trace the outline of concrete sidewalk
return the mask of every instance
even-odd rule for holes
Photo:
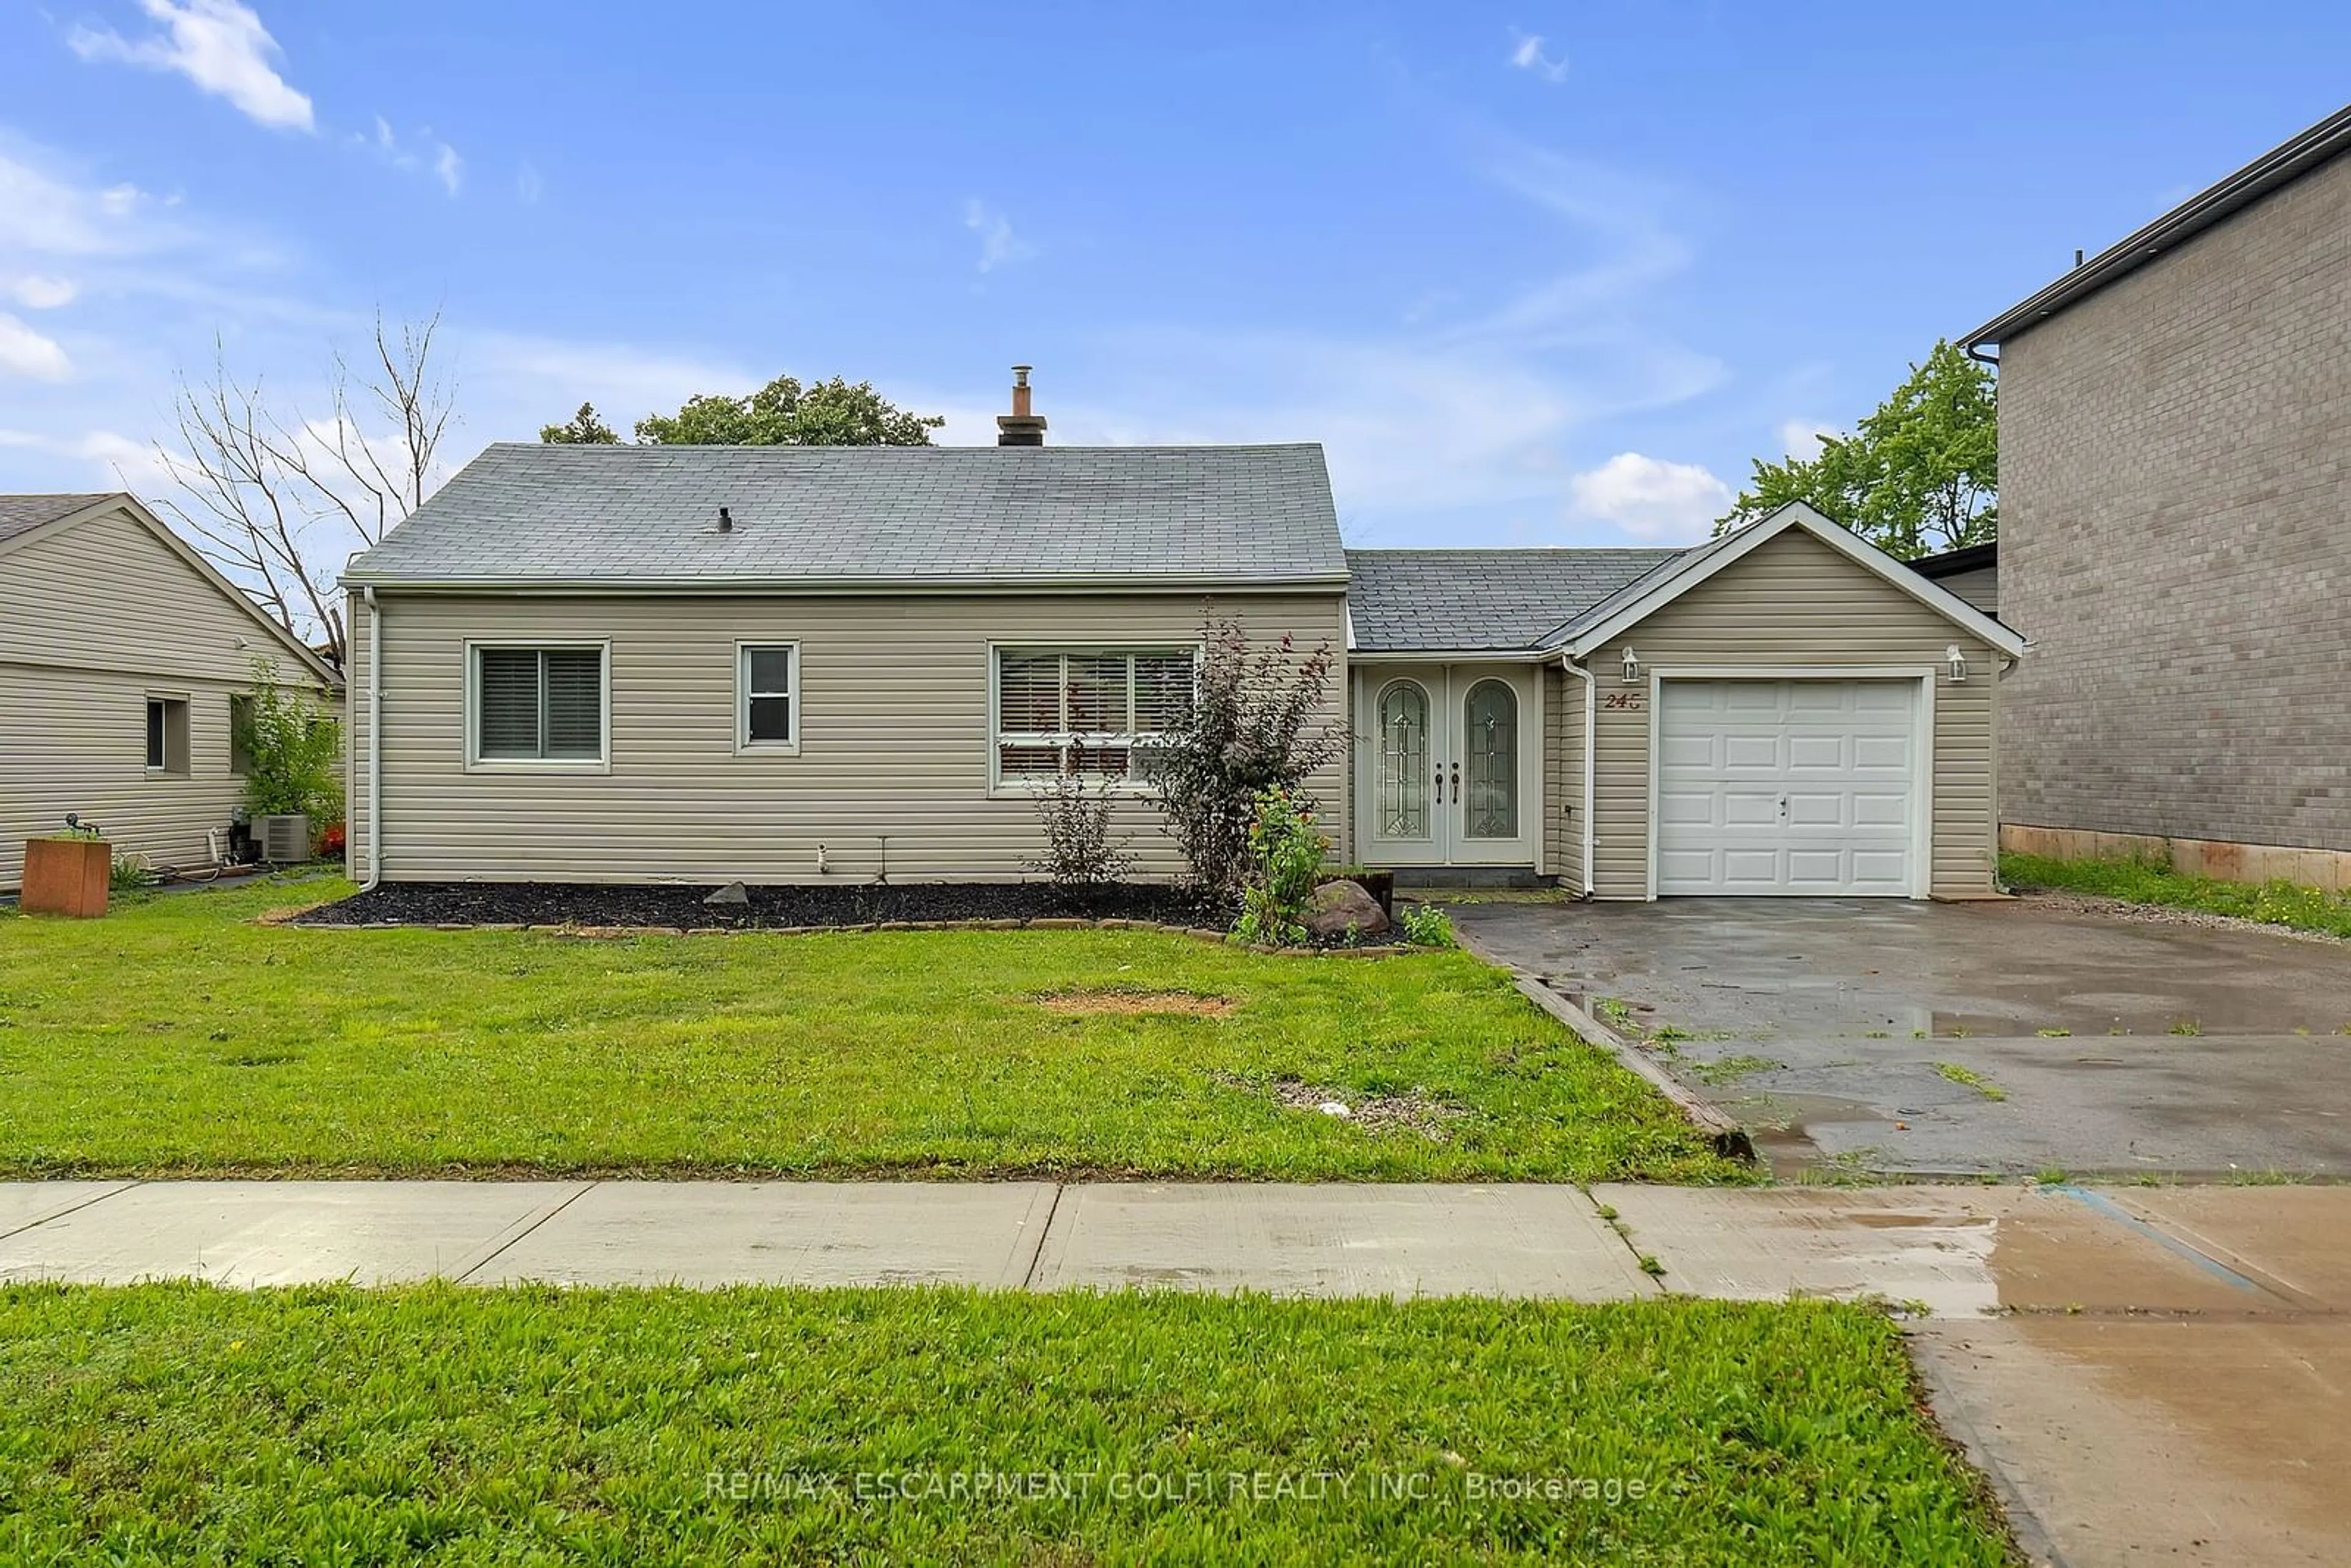
[[[1880,1296],[1915,1313],[1910,1346],[1938,1416],[1994,1483],[2034,1560],[2070,1564],[2338,1563],[2351,1538],[2351,1188],[2126,1188],[1932,1186],[1719,1190],[1627,1186],[1384,1186],[579,1182],[80,1182],[0,1185],[0,1281],[193,1278],[242,1286],[317,1281],[854,1285],[947,1282],[1001,1289],[1254,1289],[1290,1296],[1480,1294],[1603,1301],[1674,1294],[1737,1299]]]
[[[120,1181],[0,1184],[0,1279],[113,1282],[184,1277],[243,1286],[340,1280],[647,1285],[954,1283],[993,1288],[1172,1286],[1305,1296],[1480,1294],[1599,1301],[1674,1292],[1742,1299],[1881,1296],[1928,1317],[1977,1321],[2001,1312],[2259,1312],[2339,1309],[2328,1243],[2285,1274],[2250,1260],[2294,1249],[2265,1231],[2267,1251],[2234,1238],[2255,1216],[2299,1204],[2351,1224],[2351,1188],[2115,1189],[1958,1186],[1717,1189],[1620,1185],[1327,1185],[1047,1183]]]

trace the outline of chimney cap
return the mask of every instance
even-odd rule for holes
[[[1029,378],[1032,367],[1021,364],[1011,367],[1015,377],[1011,393],[1011,413],[997,417],[999,446],[1040,446],[1043,444],[1047,421],[1034,413]]]

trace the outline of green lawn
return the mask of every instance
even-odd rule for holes
[[[0,1556],[12,1563],[703,1563],[840,1561],[1196,1562],[1541,1562],[2001,1564],[2009,1551],[1974,1482],[1917,1416],[1896,1329],[1868,1309],[1818,1303],[1288,1302],[1175,1294],[1031,1296],[920,1290],[826,1292],[316,1288],[245,1292],[157,1284],[120,1290],[30,1285],[0,1290]]]
[[[1327,1179],[1740,1179],[1653,1091],[1529,1005],[1500,974],[1456,951],[1370,959],[1253,955],[1177,936],[1146,932],[975,931],[584,939],[524,933],[331,930],[255,924],[265,910],[342,891],[313,883],[133,898],[97,923],[0,916],[0,1175],[221,1173],[434,1175],[563,1173],[1007,1176],[1042,1173]],[[1198,993],[1236,1004],[1222,1016],[1052,1012],[1040,997],[1087,990]],[[1276,1094],[1287,1079],[1352,1103],[1389,1095],[1405,1122],[1339,1120]]]
[[[2067,861],[2020,854],[2000,856],[2001,878],[2013,887],[2059,889],[2110,897],[2132,903],[2189,909],[2238,917],[2292,929],[2351,938],[2351,897],[2281,881],[2254,884],[2180,874],[2166,866],[2142,861]]]

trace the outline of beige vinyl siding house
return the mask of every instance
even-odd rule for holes
[[[1661,780],[1656,758],[1659,723],[1679,684],[1816,690],[1859,695],[1915,722],[1926,768],[1908,769],[1916,798],[1905,801],[1929,847],[1920,890],[1938,897],[1985,896],[1994,890],[1991,716],[2002,657],[1995,647],[1802,529],[1779,535],[1606,641],[1601,649],[1595,816],[1599,825],[1596,892],[1604,897],[1649,897],[1653,870],[1652,807]],[[1629,644],[1636,652],[1641,674],[1629,687],[1606,656]],[[1952,681],[1948,653],[1958,646],[1969,678]]]
[[[1042,847],[1036,796],[1029,779],[1004,776],[994,737],[991,674],[997,654],[1142,650],[1192,653],[1207,607],[1202,593],[1075,593],[600,597],[379,594],[384,655],[382,863],[394,880],[648,881],[784,883],[1018,879]],[[609,659],[610,746],[601,759],[524,765],[468,758],[467,646],[601,648]],[[1220,594],[1216,606],[1267,642],[1287,632],[1308,643],[1343,641],[1341,593]],[[790,742],[765,747],[742,742],[742,647],[795,650]],[[1173,876],[1182,869],[1153,811],[1131,791],[1114,808],[1144,875]],[[357,874],[365,875],[369,821],[364,789],[355,791],[350,834]],[[371,689],[363,635],[354,651],[353,690]],[[1333,801],[1344,792],[1335,769],[1314,785]],[[363,600],[350,624],[366,625]]]
[[[1149,749],[1191,690],[1208,616],[1235,617],[1259,647],[1284,639],[1343,658],[1346,567],[1319,447],[1054,448],[1007,444],[991,448],[716,448],[493,446],[349,570],[353,655],[351,871],[360,880],[813,883],[1023,879],[1045,848],[1039,799],[1067,769],[1113,796],[1114,826],[1144,876],[1177,877],[1185,869],[1145,798]],[[1309,785],[1342,807],[1347,782],[1336,766]],[[1353,852],[1343,810],[1333,818],[1334,853]],[[1343,665],[1324,718],[1342,724]]]
[[[1435,880],[1552,880],[1596,898],[1641,899],[1686,894],[1967,898],[1991,894],[1996,873],[1993,733],[2000,679],[2025,647],[2017,632],[1800,505],[1691,551],[1351,551],[1358,854]],[[1490,699],[1506,687],[1525,698],[1518,716]]]
[[[2024,646],[2012,631],[1800,505],[1697,549],[1344,550],[1320,447],[1044,448],[1033,440],[990,448],[492,447],[352,567],[351,873],[363,880],[799,883],[1017,880],[1040,874],[1040,793],[1073,776],[1106,791],[1143,876],[1186,874],[1148,800],[1151,748],[1192,696],[1207,614],[1238,617],[1254,648],[1331,649],[1336,666],[1322,720],[1345,733],[1344,757],[1311,780],[1335,860],[1395,869],[1404,881],[1552,883],[1600,898],[1698,893],[1966,897],[1993,889],[1991,724],[2001,674]]]
[[[126,495],[0,497],[0,890],[19,885],[25,839],[61,831],[68,812],[103,827],[119,857],[137,857],[156,867],[199,867],[212,863],[211,829],[225,829],[244,796],[244,780],[232,750],[231,701],[251,689],[255,659],[272,657],[287,678],[330,684],[333,674],[267,619],[138,501]]]

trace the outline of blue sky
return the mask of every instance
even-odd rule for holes
[[[1956,335],[2341,103],[2351,15],[2317,5],[999,5],[406,4],[367,8],[270,0],[70,0],[0,9],[0,489],[152,487],[176,370],[206,366],[217,334],[232,368],[314,407],[333,350],[359,348],[376,307],[395,318],[441,307],[459,408],[453,460],[594,402],[618,426],[697,391],[742,391],[778,372],[872,380],[900,403],[949,415],[946,441],[988,441],[1012,361],[1029,361],[1055,442],[1318,440],[1327,444],[1345,531],[1358,544],[1608,544],[1699,538],[1756,456],[1865,413],[1938,335]]]

